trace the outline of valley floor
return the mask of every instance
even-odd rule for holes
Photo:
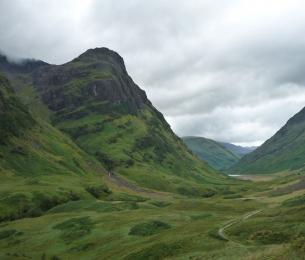
[[[85,200],[71,201],[53,208],[40,217],[25,218],[0,224],[0,259],[152,259],[275,259],[304,259],[304,247],[301,242],[305,234],[304,215],[305,211],[304,202],[298,202],[305,193],[304,189],[289,190],[297,183],[302,182],[298,177],[289,175],[282,179],[260,182],[245,182],[244,188],[232,189],[225,195],[216,195],[210,198],[196,198],[164,193],[150,194],[137,189],[134,193],[128,189],[115,198],[102,200]]]

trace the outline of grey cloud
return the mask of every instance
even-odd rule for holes
[[[220,140],[245,144],[259,144],[268,138],[305,104],[305,38],[304,1],[299,0],[283,1],[270,0],[245,1],[240,0],[228,1],[197,0],[183,1],[156,0],[152,1],[130,0],[132,1],[92,0],[40,1],[36,0],[22,1],[1,0],[0,5],[0,49],[7,53],[16,57],[31,57],[58,64],[68,61],[87,49],[98,46],[106,46],[119,52],[124,58],[129,72],[136,82],[145,90],[152,101],[165,115],[175,132],[181,135],[200,135]]]

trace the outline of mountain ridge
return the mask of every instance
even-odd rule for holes
[[[143,90],[138,87],[128,74],[122,57],[117,53],[106,48],[96,48],[88,50],[74,59],[61,65],[53,65],[37,62],[42,65],[29,72],[25,72],[21,69],[5,71],[11,80],[20,98],[29,105],[30,110],[36,114],[45,105],[46,112],[39,117],[43,120],[49,118],[52,125],[67,135],[83,150],[98,160],[107,169],[113,171],[143,187],[186,194],[204,194],[214,186],[227,180],[225,176],[217,172],[191,154],[183,143],[173,132],[161,113],[151,104]]]
[[[240,158],[229,150],[216,141],[206,138],[202,137],[188,136],[184,136],[186,137],[181,137],[191,151],[198,156],[201,160],[205,161],[212,167],[217,170],[224,171],[230,167],[237,162]]]
[[[304,149],[302,145],[305,139],[305,108],[303,108],[286,122],[286,124],[281,128],[270,138],[253,152],[243,157],[239,163],[232,167],[231,172],[242,173],[250,172],[256,174],[276,173],[277,172],[284,171],[299,170],[303,168],[305,162]]]

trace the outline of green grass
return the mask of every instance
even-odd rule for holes
[[[62,259],[72,258],[91,259],[105,258],[110,259],[158,259],[166,257],[177,259],[197,258],[212,259],[251,259],[256,256],[265,257],[295,256],[291,259],[301,259],[302,244],[293,241],[301,241],[305,231],[303,223],[304,206],[287,207],[280,204],[286,199],[278,197],[277,207],[268,207],[270,202],[259,199],[223,199],[221,194],[208,198],[199,198],[183,197],[172,194],[160,194],[158,199],[150,199],[127,193],[119,193],[115,191],[107,197],[102,196],[102,200],[97,200],[89,192],[86,200],[70,201],[52,208],[42,215],[34,218],[25,218],[0,224],[0,236],[4,230],[3,239],[0,239],[1,257],[12,259],[14,254],[24,255],[39,259],[44,253],[47,258],[56,256]],[[219,238],[217,234],[218,229],[226,223],[256,209],[264,209],[264,211],[254,217],[232,226],[226,232],[235,241],[243,245],[237,246]],[[256,196],[262,196],[260,191],[256,189],[257,183],[246,183],[238,187],[231,188],[231,192],[238,191],[244,198]],[[276,180],[268,183],[260,183],[263,189],[270,186],[275,190],[279,185]]]
[[[65,241],[65,243],[69,244],[76,240],[80,239],[90,233],[92,229],[94,224],[91,220],[90,217],[80,217],[78,218],[73,218],[66,220],[65,221],[54,226],[53,225],[53,229],[61,230],[60,231],[61,233],[59,237]]]

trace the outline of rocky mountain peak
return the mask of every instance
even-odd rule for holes
[[[122,57],[116,52],[105,47],[99,47],[95,48],[89,49],[73,60],[72,62],[80,62],[91,63],[95,62],[96,63],[103,62],[107,62],[112,64],[113,66],[118,67],[124,72],[127,73],[124,61]]]

